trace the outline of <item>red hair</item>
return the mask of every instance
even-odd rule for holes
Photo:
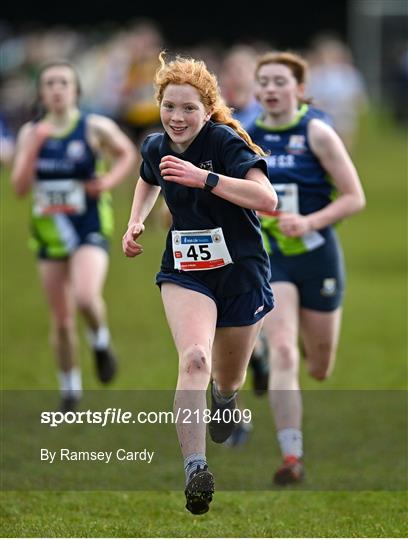
[[[300,56],[291,52],[267,52],[258,59],[255,71],[255,75],[257,78],[260,69],[263,65],[270,64],[281,64],[286,66],[289,68],[299,84],[303,84],[306,82],[308,71],[308,63]]]
[[[264,151],[257,145],[253,142],[251,138],[238,121],[232,117],[232,111],[225,103],[221,95],[216,76],[208,71],[205,63],[200,60],[178,56],[173,60],[167,63],[163,60],[166,52],[162,51],[159,56],[160,66],[155,75],[156,93],[157,100],[160,106],[162,101],[164,92],[166,88],[169,84],[181,85],[188,84],[192,86],[199,92],[201,101],[207,111],[212,111],[211,118],[214,122],[225,124],[232,128],[248,145],[252,150],[261,155],[266,155]]]
[[[308,74],[308,63],[298,54],[290,52],[281,52],[267,52],[258,59],[255,70],[255,76],[257,80],[258,78],[259,71],[262,66],[270,64],[279,64],[287,66],[290,70],[295,78],[298,84],[303,84],[306,82]],[[312,103],[312,99],[306,98],[301,98],[299,102],[308,104]]]

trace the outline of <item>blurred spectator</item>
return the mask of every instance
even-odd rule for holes
[[[146,20],[135,23],[128,33],[125,45],[130,54],[130,60],[122,92],[122,101],[121,120],[125,123],[136,145],[140,138],[145,136],[146,131],[155,128],[160,125],[159,109],[156,102],[153,80],[158,66],[158,55],[163,46],[163,38],[157,26],[151,21]]]
[[[7,123],[5,116],[0,112],[0,164],[9,165],[11,164],[14,155],[15,143],[15,138],[13,134],[10,130]]]
[[[227,51],[221,64],[220,77],[220,82],[221,92],[228,106],[233,108],[233,117],[240,121],[244,128],[250,125],[260,113],[262,109],[261,106],[254,96],[254,76],[256,64],[256,51],[250,47],[245,45],[235,45]]]
[[[399,45],[396,52],[393,61],[389,62],[390,68],[390,97],[392,112],[396,123],[401,127],[406,129],[408,126],[408,42]]]
[[[192,47],[185,47],[177,52],[184,56],[188,56],[202,60],[205,62],[208,68],[212,73],[217,74],[220,72],[221,61],[225,51],[225,47],[217,41],[207,42],[202,42],[197,44]]]
[[[311,96],[318,107],[331,115],[336,130],[350,151],[357,133],[359,116],[367,105],[367,95],[364,82],[361,74],[353,64],[350,50],[347,46],[335,37],[325,35],[321,35],[314,40],[310,53],[309,62],[310,66],[309,79],[307,86],[307,94]]]
[[[0,73],[2,80],[0,92],[1,112],[6,116],[9,128],[12,133],[16,133],[19,127],[32,116],[36,90],[35,81],[39,66],[54,58],[71,58],[84,46],[84,39],[82,35],[70,29],[57,27],[46,29],[33,27],[17,35],[10,33],[2,38],[1,51]]]
[[[122,91],[127,75],[131,59],[127,44],[127,34],[123,31],[118,31],[100,43],[95,43],[79,56],[76,63],[83,82],[84,96],[81,104],[87,111],[108,116],[119,122],[122,100]]]
[[[15,134],[20,126],[27,120],[31,113],[34,102],[34,83],[30,80],[25,71],[21,70],[15,70],[3,79],[0,91],[0,99],[1,107],[0,111],[4,118],[7,118],[7,125],[9,130]]]

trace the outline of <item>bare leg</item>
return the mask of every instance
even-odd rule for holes
[[[59,369],[64,372],[69,372],[75,365],[75,351],[76,347],[75,330],[75,307],[70,288],[68,263],[65,261],[55,261],[41,260],[38,266],[41,280],[51,312],[51,340]]]
[[[298,335],[299,323],[299,301],[297,288],[293,284],[286,282],[278,282],[273,285],[275,300],[275,309],[267,315],[264,325],[264,329],[268,339],[270,354],[270,364],[269,395],[272,411],[274,415],[278,441],[284,461],[274,474],[274,483],[281,485],[299,482],[303,477],[304,471],[301,459],[303,455],[302,426],[302,403],[298,377],[299,365]]]
[[[165,312],[179,356],[179,371],[174,405],[175,411],[180,410],[198,411],[201,416],[206,406],[206,390],[209,384],[211,369],[211,352],[214,338],[217,315],[217,310],[214,301],[206,295],[169,283],[163,283],[161,289]],[[183,423],[180,415],[180,421],[176,426],[181,450],[184,458],[193,454],[205,454],[205,446],[206,426],[201,417],[198,422],[194,422],[190,424]]]
[[[276,429],[294,428],[301,429],[302,407],[298,377],[299,363],[299,355],[297,343],[298,337],[298,294],[295,286],[285,282],[273,283],[275,302],[275,307],[265,318],[263,329],[268,340],[271,366],[269,384],[269,393],[270,403],[275,420]]]
[[[231,394],[239,389],[244,383],[249,360],[262,324],[262,320],[252,325],[239,327],[221,328],[217,328],[213,349],[213,366],[212,370],[213,378],[220,392],[227,394]]]
[[[106,325],[106,310],[104,301],[102,297],[102,292],[107,273],[108,265],[108,256],[106,252],[99,247],[88,245],[84,245],[77,250],[73,255],[70,262],[70,267],[74,294],[78,308],[84,317],[88,325],[92,330],[96,330],[102,326]]]
[[[300,312],[300,318],[301,332],[306,356],[306,360],[310,375],[320,381],[326,379],[331,373],[333,369],[340,331],[342,313],[342,309],[338,307],[335,311],[329,312],[323,312],[302,308]]]
[[[100,381],[105,384],[111,382],[117,370],[117,360],[110,343],[110,334],[107,323],[106,309],[102,294],[108,267],[108,255],[104,250],[96,246],[84,245],[75,252],[71,260],[71,273],[74,293],[78,307],[88,326],[88,339],[93,350],[97,375]]]
[[[70,284],[68,261],[39,261],[39,272],[51,312],[51,339],[58,366],[58,373],[59,383],[62,400],[61,407],[62,411],[72,410],[82,393],[81,373],[79,368],[76,364],[76,358],[75,307]]]

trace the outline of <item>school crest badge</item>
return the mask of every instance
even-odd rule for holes
[[[306,150],[305,140],[305,136],[303,135],[292,135],[289,139],[288,145],[286,147],[287,152],[293,154],[301,154],[305,152]]]

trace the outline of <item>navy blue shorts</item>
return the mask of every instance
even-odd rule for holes
[[[270,254],[270,260],[272,276],[271,283],[278,282],[289,282],[294,284],[298,289],[301,307],[324,312],[335,311],[342,303],[345,285],[345,273],[343,253],[336,235],[329,235],[324,245],[314,250],[300,255],[286,256],[279,253]]]
[[[99,232],[90,232],[82,235],[78,235],[77,243],[71,249],[70,253],[60,254],[51,254],[47,245],[37,242],[36,247],[37,255],[40,260],[65,260],[69,258],[76,251],[83,245],[90,245],[95,246],[100,248],[109,254],[109,243],[108,239]]]
[[[257,289],[252,290],[243,294],[229,297],[217,298],[212,291],[201,282],[196,280],[186,273],[177,273],[159,272],[156,277],[156,284],[160,287],[162,283],[167,282],[173,283],[180,286],[203,294],[211,298],[216,303],[217,309],[217,327],[233,327],[246,326],[254,324],[264,317],[274,307],[273,294],[270,286],[267,281]]]
[[[113,213],[111,203],[111,195],[105,191],[98,199],[87,198],[87,209],[85,213],[78,215],[69,215],[62,213],[44,216],[32,216],[31,223],[31,236],[29,245],[38,255],[39,259],[59,260],[68,259],[81,245],[94,245],[108,252],[109,246],[108,240],[113,232]]]

